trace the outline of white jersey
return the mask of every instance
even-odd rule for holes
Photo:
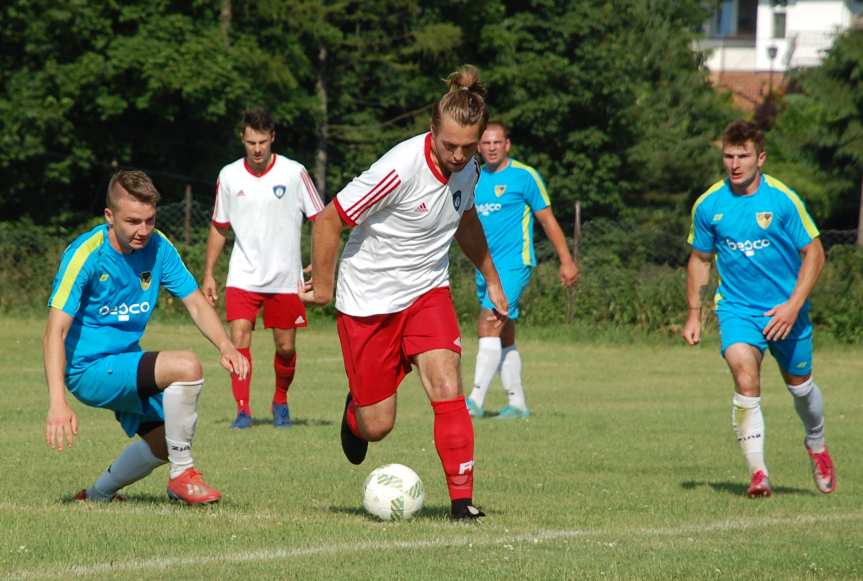
[[[407,140],[395,146],[361,175],[353,179],[335,198],[335,205],[344,222],[355,227],[342,253],[336,295],[336,307],[340,312],[354,316],[365,316],[403,311],[421,295],[435,288],[448,286],[449,248],[464,212],[474,206],[474,190],[479,176],[479,165],[474,158],[460,171],[452,174],[448,181],[437,169],[431,157],[431,134],[427,133]]]
[[[302,280],[301,235],[303,216],[313,219],[324,207],[309,174],[302,165],[281,155],[273,155],[273,161],[262,174],[256,175],[243,158],[224,167],[219,174],[212,223],[220,228],[231,227],[236,235],[231,255],[226,286],[262,293],[297,294]]]

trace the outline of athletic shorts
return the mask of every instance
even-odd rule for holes
[[[533,273],[533,267],[526,266],[508,269],[497,271],[509,305],[509,319],[517,320],[519,316],[519,300],[530,281]],[[480,271],[475,271],[476,292],[482,308],[491,310],[495,307],[488,296],[486,282]]]
[[[796,376],[806,376],[812,371],[812,343],[813,329],[807,313],[800,314],[786,339],[779,341],[768,341],[762,332],[772,317],[741,314],[721,311],[717,313],[719,321],[721,340],[721,352],[723,356],[728,347],[735,343],[744,343],[757,347],[762,353],[768,348],[783,371],[788,374]]]
[[[259,312],[263,306],[263,319],[265,328],[289,329],[307,327],[307,318],[305,306],[297,294],[279,293],[261,293],[249,291],[233,287],[226,287],[226,305],[227,321],[240,320],[252,321],[253,329]]]
[[[437,349],[447,349],[461,354],[460,331],[449,287],[442,287],[430,291],[420,296],[411,306],[401,312],[361,317],[352,316],[342,313],[337,313],[337,327],[343,355],[344,364],[352,396],[357,405],[364,406],[375,404],[395,394],[400,383],[411,370],[411,357],[421,353]]]
[[[144,354],[143,350],[107,356],[96,361],[82,371],[66,377],[68,389],[78,400],[88,406],[113,410],[116,418],[130,438],[134,436],[142,425],[164,423],[164,415],[161,390],[142,400],[138,389],[139,365]]]

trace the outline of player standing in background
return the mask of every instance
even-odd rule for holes
[[[479,151],[484,161],[476,191],[476,209],[509,304],[509,318],[503,326],[491,324],[489,315],[493,305],[489,299],[485,280],[481,272],[476,272],[476,286],[481,308],[477,324],[479,341],[473,389],[467,401],[470,414],[476,418],[484,415],[483,405],[490,384],[498,370],[508,398],[508,404],[497,413],[499,419],[525,418],[529,416],[522,383],[522,360],[515,344],[516,321],[519,316],[519,300],[530,280],[537,263],[533,241],[534,216],[540,222],[560,261],[559,277],[562,285],[569,287],[577,282],[579,271],[567,245],[566,238],[550,207],[550,200],[541,177],[535,169],[509,157],[511,145],[506,126],[502,122],[491,121],[480,139]]]
[[[153,235],[159,194],[149,177],[141,171],[119,171],[111,178],[106,198],[105,223],[78,237],[66,250],[54,282],[47,325],[43,341],[45,367],[50,399],[45,438],[49,446],[59,450],[71,445],[78,430],[77,417],[65,399],[66,388],[84,404],[112,410],[129,438],[137,433],[142,439],[128,446],[90,488],[78,492],[76,500],[111,501],[119,489],[141,479],[166,461],[170,463],[168,496],[192,504],[212,503],[222,498],[219,492],[207,485],[193,465],[191,447],[197,420],[197,402],[204,383],[202,365],[194,353],[187,351],[142,352],[139,342],[157,302],[160,285],[182,300],[197,327],[219,349],[221,366],[242,378],[248,373],[248,361],[234,348],[212,307],[208,304],[172,244],[158,231]]]
[[[721,335],[721,351],[734,378],[733,425],[751,474],[748,495],[754,498],[772,495],[764,455],[765,427],[760,405],[761,388],[760,375],[764,350],[768,348],[776,360],[806,432],[804,445],[811,460],[816,487],[823,493],[831,493],[837,484],[834,466],[825,443],[822,393],[812,377],[812,326],[808,318],[809,296],[826,261],[818,230],[797,194],[780,181],[760,171],[766,159],[763,134],[751,123],[740,121],[730,124],[723,133],[722,150],[726,179],[718,182],[697,199],[692,210],[692,225],[688,240],[693,249],[688,264],[687,298],[689,310],[682,337],[691,345],[699,343],[701,335],[701,309],[714,255],[721,282],[714,299]]]
[[[474,207],[474,190],[480,170],[474,155],[488,117],[477,69],[467,66],[449,76],[449,91],[434,106],[430,131],[398,144],[340,192],[315,223],[313,237],[313,286],[304,299],[323,305],[332,299],[334,272],[342,228],[353,228],[341,258],[336,296],[337,324],[350,389],[344,410],[341,433],[343,450],[351,463],[360,464],[365,458],[369,441],[380,441],[392,430],[396,416],[396,390],[415,364],[434,412],[434,441],[446,475],[453,519],[473,519],[484,515],[473,504],[474,432],[464,399],[460,375],[461,336],[449,288],[448,253],[453,239],[484,274],[496,324],[501,325],[509,310]]]
[[[312,220],[324,207],[308,172],[301,164],[271,151],[275,139],[274,124],[268,111],[256,110],[245,112],[241,137],[245,150],[245,157],[225,166],[219,174],[214,212],[208,240],[202,291],[213,306],[219,297],[213,271],[226,242],[225,230],[232,227],[235,237],[226,285],[226,310],[233,343],[252,365],[251,342],[257,316],[262,307],[265,328],[272,328],[276,351],[274,356],[275,386],[271,407],[274,427],[288,427],[292,425],[288,403],[288,391],[295,375],[296,363],[296,328],[307,326],[306,309],[298,295],[302,284],[301,232],[304,215]],[[232,391],[237,405],[237,416],[230,428],[243,429],[253,426],[250,402],[251,369],[246,378],[232,377]]]

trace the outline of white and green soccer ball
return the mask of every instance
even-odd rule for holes
[[[366,479],[363,488],[363,505],[366,511],[378,518],[384,520],[396,520],[409,519],[422,509],[425,498],[425,489],[419,476],[409,467],[399,464],[388,464],[379,467],[372,471]]]

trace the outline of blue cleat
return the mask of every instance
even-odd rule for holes
[[[279,428],[291,427],[293,423],[290,416],[289,407],[287,404],[272,404],[273,426]]]
[[[500,419],[504,420],[509,419],[523,419],[529,417],[530,413],[527,408],[519,408],[511,405],[507,405],[498,412],[496,419]]]
[[[236,418],[230,426],[230,429],[238,430],[243,429],[252,428],[252,417],[244,412],[239,412]]]
[[[480,407],[475,404],[474,401],[467,397],[466,402],[469,414],[472,417],[480,418],[484,416],[484,410]]]

